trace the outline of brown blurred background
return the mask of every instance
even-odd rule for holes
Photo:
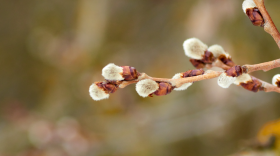
[[[155,77],[161,77],[170,78],[176,73],[194,69],[183,52],[182,43],[186,38],[197,37],[208,45],[221,44],[227,52],[231,54],[235,62],[241,65],[259,63],[279,58],[279,50],[271,36],[264,32],[262,28],[253,26],[241,8],[242,0],[55,0],[0,0],[0,136],[0,156],[161,156],[179,156],[183,155],[204,156],[222,156],[234,153],[244,148],[244,142],[254,138],[262,125],[268,121],[278,119],[280,115],[280,94],[259,92],[253,93],[233,85],[228,89],[219,88],[215,79],[194,83],[187,91],[175,91],[164,97],[142,98],[135,92],[135,85],[131,85],[112,94],[109,99],[97,102],[92,100],[88,92],[89,86],[95,81],[103,80],[101,73],[102,68],[109,63],[133,66],[139,71]],[[275,22],[276,26],[280,27],[280,0],[267,0],[266,5],[268,10]],[[265,73],[261,71],[252,74],[270,83],[274,74],[280,73],[278,68]]]

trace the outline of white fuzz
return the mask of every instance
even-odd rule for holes
[[[226,58],[231,58],[231,56],[227,53],[225,53]]]
[[[238,76],[235,81],[234,84],[239,85],[241,84],[239,83],[247,83],[252,81],[252,79],[250,75],[248,74],[243,74],[239,76]]]
[[[150,94],[156,91],[159,87],[158,83],[150,79],[146,79],[139,81],[136,85],[136,90],[139,95],[143,97],[147,97]]]
[[[198,39],[196,38],[191,38],[186,40],[185,40],[183,44],[183,47],[186,55],[191,58],[196,59],[202,59],[204,54],[208,47],[208,46]]]
[[[89,91],[89,93],[93,100],[99,101],[100,100],[109,98],[109,94],[107,94],[104,90],[100,88],[94,83],[90,86]]]
[[[253,0],[244,0],[242,6],[242,8],[245,14],[246,14],[246,10],[249,8],[253,8],[257,7]]]
[[[102,69],[102,76],[107,80],[124,80],[123,75],[122,77],[123,69],[123,68],[112,63],[111,63],[107,65]]]
[[[278,74],[274,76],[272,80],[272,84],[275,86],[277,86],[277,83],[275,83],[280,81],[280,74]]]
[[[174,90],[178,91],[185,90],[194,83],[186,83],[184,84],[178,88],[174,88]],[[174,75],[172,79],[177,79],[182,78],[181,75],[181,73],[178,73]]]
[[[208,51],[213,52],[211,53],[215,56],[213,57],[218,57],[222,54],[226,54],[225,55],[227,54],[224,50],[222,46],[218,45],[213,45],[209,47],[208,50]]]
[[[236,77],[227,76],[226,73],[223,73],[219,76],[218,81],[218,85],[223,88],[228,88],[236,79]]]

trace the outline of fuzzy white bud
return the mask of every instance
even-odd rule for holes
[[[275,86],[278,86],[279,88],[280,80],[280,74],[276,74],[273,78],[272,80],[272,84]]]
[[[208,50],[209,51],[213,54],[214,57],[218,57],[222,54],[228,55],[227,54],[223,48],[222,46],[218,45],[213,45],[209,47]]]
[[[174,90],[178,91],[185,90],[194,83],[186,83],[177,88],[174,88]],[[181,73],[178,73],[174,75],[172,79],[177,79],[182,78],[181,75]]]
[[[236,85],[240,85],[240,83],[247,83],[252,81],[252,79],[250,75],[248,74],[243,74],[239,76],[238,76],[235,81],[234,84]]]
[[[226,73],[223,73],[219,76],[218,81],[218,85],[223,88],[228,88],[234,81],[235,83],[236,77],[232,77],[227,75]]]
[[[109,94],[105,92],[102,88],[98,87],[94,82],[90,87],[89,89],[89,93],[92,98],[92,99],[97,101],[109,98]]]
[[[158,83],[150,79],[146,79],[139,81],[136,85],[136,90],[139,95],[143,97],[147,97],[149,95],[153,93],[157,90],[159,89],[159,87]]]
[[[244,0],[242,6],[242,8],[245,14],[246,14],[246,10],[250,8],[253,8],[257,7],[253,0]]]
[[[124,80],[124,77],[122,76],[123,70],[123,68],[114,64],[115,63],[111,63],[107,65],[102,69],[102,76],[107,80]]]
[[[198,39],[196,38],[191,38],[186,40],[185,40],[183,44],[183,47],[186,55],[191,58],[196,59],[202,59],[204,54],[208,47],[208,46]]]

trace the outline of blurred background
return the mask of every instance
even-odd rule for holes
[[[135,85],[131,85],[110,95],[109,99],[101,101],[93,101],[89,95],[88,88],[94,81],[102,81],[101,71],[103,67],[109,63],[132,66],[139,71],[155,77],[170,78],[176,73],[194,69],[184,54],[182,44],[185,39],[196,37],[208,45],[221,44],[237,64],[255,64],[279,58],[279,50],[271,36],[264,32],[262,28],[253,26],[241,9],[243,0],[107,0],[0,0],[0,156],[135,156],[178,156],[182,155],[205,156],[222,156],[235,153],[245,148],[247,141],[255,138],[261,126],[269,121],[278,119],[280,115],[280,96],[276,93],[253,93],[233,85],[228,89],[219,88],[215,79],[196,82],[187,91],[174,91],[167,96],[148,98],[142,98],[135,92]],[[280,0],[266,0],[266,6],[276,25],[280,28]],[[261,71],[252,74],[260,79],[270,82],[274,74],[280,73],[278,68],[265,73]]]

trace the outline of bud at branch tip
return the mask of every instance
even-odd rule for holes
[[[105,92],[105,90],[101,87],[99,86],[95,83],[94,83],[90,86],[89,91],[89,93],[92,98],[92,99],[97,101],[109,98],[109,94]]]
[[[244,0],[242,4],[242,8],[245,14],[246,14],[246,10],[252,8],[256,8],[257,7],[253,0]]]
[[[251,20],[252,24],[256,26],[260,26],[263,27],[264,25],[264,21],[263,17],[253,0],[245,0],[242,5],[242,8],[244,12],[249,18]]]
[[[222,46],[218,45],[213,45],[209,47],[208,50],[209,51],[213,54],[214,57],[218,57],[223,54],[227,56],[228,55],[225,51]]]
[[[123,70],[123,68],[114,64],[115,63],[111,63],[107,65],[102,69],[102,76],[107,80],[124,80],[124,77],[122,76]]]
[[[191,58],[196,59],[202,59],[205,51],[207,50],[208,46],[198,39],[196,38],[191,38],[186,40],[185,40],[183,44],[183,47],[186,55]]]

